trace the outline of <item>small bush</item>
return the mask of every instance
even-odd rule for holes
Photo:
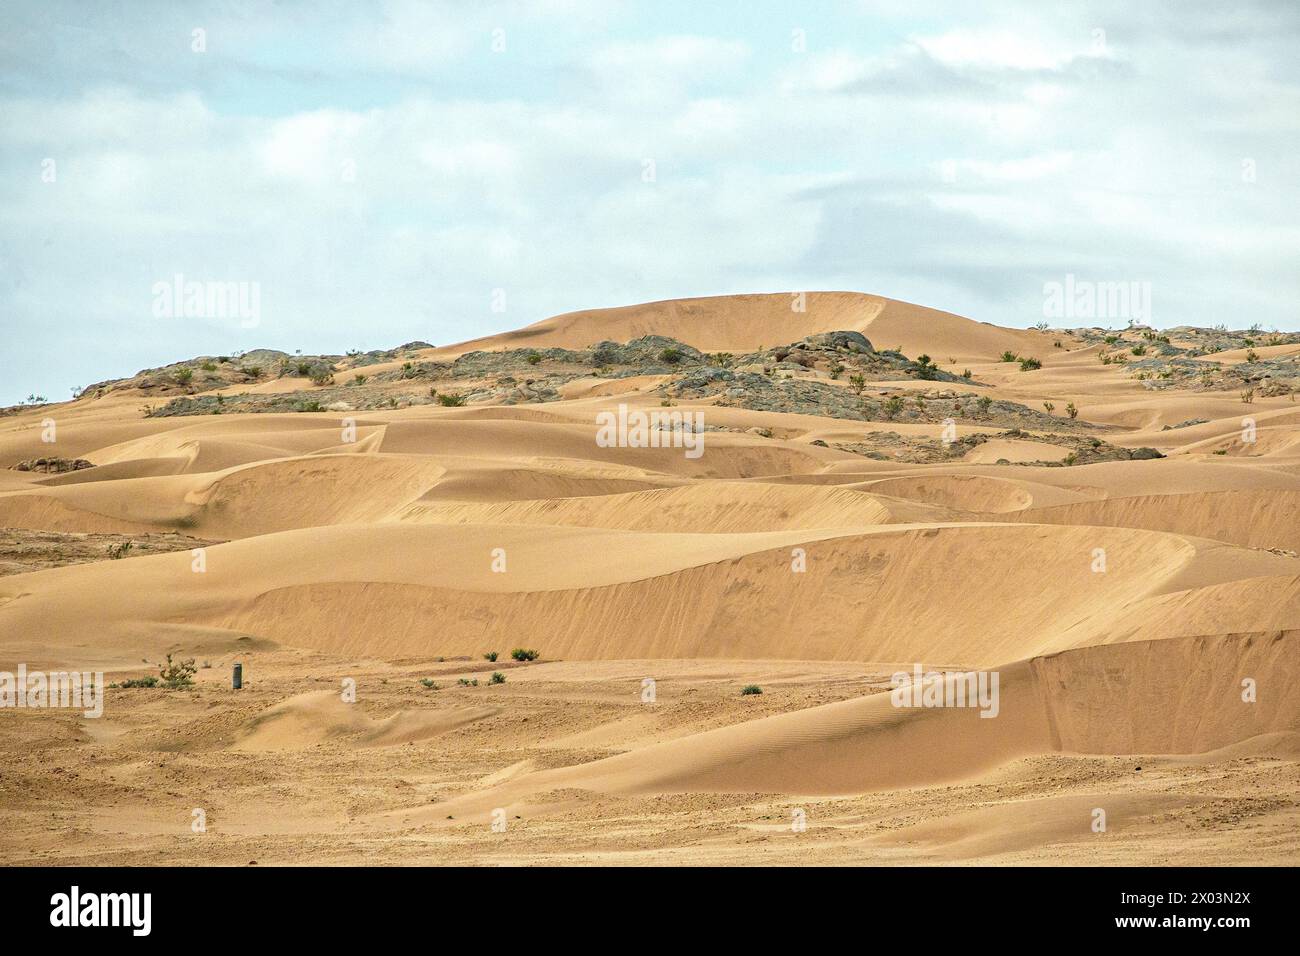
[[[1022,372],[1039,369],[1043,366],[1039,359],[1031,357],[1026,357],[1019,360],[1020,369]]]
[[[193,685],[193,676],[197,670],[194,659],[173,662],[172,655],[168,653],[165,663],[160,669],[160,678],[164,687],[171,689],[179,689]]]
[[[437,400],[440,405],[447,407],[457,407],[464,406],[466,403],[464,396],[454,393],[438,393]]]
[[[177,383],[183,385],[187,385],[193,380],[193,369],[189,367],[185,367],[177,370],[174,374],[174,378]]]
[[[111,559],[119,559],[124,558],[133,546],[133,542],[129,541],[125,541],[116,545],[112,545],[107,548],[107,553]]]
[[[431,679],[426,677],[426,678],[421,679],[420,683],[427,689],[431,689],[435,690],[438,689],[438,685]]]
[[[158,686],[160,680],[156,677],[148,676],[147,677],[128,679],[118,684],[109,685],[114,687],[131,688],[152,688]]]
[[[494,651],[483,654],[484,659],[490,662],[495,662],[498,658],[498,652]]]
[[[504,674],[500,672],[494,672],[491,677],[489,683],[493,685],[502,684],[506,683],[506,678]]]
[[[999,360],[1000,361],[1006,363],[1018,361],[1018,356],[1013,352],[1008,350],[1003,352]]]
[[[536,660],[539,656],[539,652],[531,649],[516,648],[511,651],[511,657],[517,661],[531,661]]]
[[[542,356],[536,352],[532,352],[527,355],[526,360],[529,365],[538,365],[542,360]]]
[[[683,353],[675,348],[669,347],[662,350],[659,354],[659,360],[667,364],[678,364],[684,357]]]
[[[751,684],[744,687],[741,691],[741,696],[760,695],[764,692],[760,686]]]

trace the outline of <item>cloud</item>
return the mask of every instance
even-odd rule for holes
[[[790,25],[774,15],[740,18],[574,1],[558,4],[335,4],[315,13],[288,3],[266,18],[173,3],[122,21],[82,5],[7,5],[0,35],[0,241],[1,403],[200,353],[264,346],[314,351],[469,338],[572,309],[678,296],[769,289],[860,288],[1010,325],[1039,319],[1042,282],[1070,271],[1083,278],[1152,280],[1157,322],[1294,324],[1299,283],[1291,260],[1300,235],[1300,73],[1290,52],[1298,17],[1266,6],[1207,12],[1163,4],[1082,3],[1062,13],[1015,1],[962,9],[806,12],[807,53],[790,48]],[[174,274],[261,283],[262,326],[153,319],[150,284]],[[187,38],[199,12],[210,34],[207,59],[190,52]],[[490,309],[496,288],[507,290],[507,313]],[[505,52],[490,49],[494,28],[505,29]],[[43,160],[55,160],[57,181],[42,181]]]

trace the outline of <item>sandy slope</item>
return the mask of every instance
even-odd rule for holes
[[[810,292],[800,313],[788,293],[694,299],[579,312],[431,353],[592,343],[657,333],[709,350],[744,351],[842,329],[973,374],[991,396],[1035,408],[1073,402],[1114,447],[1156,446],[1167,458],[1063,467],[996,463],[1061,460],[1070,449],[1059,438],[997,437],[952,460],[920,465],[833,448],[875,430],[933,442],[937,424],[853,421],[679,401],[677,411],[702,410],[711,429],[699,459],[676,448],[600,447],[595,415],[622,402],[655,411],[663,376],[573,379],[551,404],[390,409],[353,413],[355,436],[333,412],[141,418],[137,402],[114,394],[0,417],[0,524],[16,542],[41,541],[39,560],[18,555],[0,578],[0,667],[104,669],[110,681],[151,672],[166,653],[206,662],[192,691],[112,689],[99,721],[62,711],[0,710],[0,750],[41,757],[0,770],[0,860],[207,862],[477,862],[1232,862],[1248,845],[1266,863],[1296,863],[1300,732],[1300,407],[1279,396],[1244,405],[1227,392],[1149,390],[1072,337],[1005,329],[875,296]],[[890,674],[914,666],[999,673],[1000,713],[990,720],[971,708],[897,708],[888,697]],[[89,458],[97,467],[58,475],[8,470],[16,461],[50,455]],[[143,546],[120,561],[90,551],[135,536]],[[996,359],[1004,349],[1043,357],[1032,373]],[[1106,806],[1115,826],[1099,840],[1088,826],[1093,808]],[[233,660],[248,666],[249,687],[235,695],[226,683]],[[212,809],[210,834],[188,831],[191,807]],[[794,808],[814,822],[794,840],[788,823]],[[507,652],[536,647],[543,662],[513,663]],[[296,379],[256,385],[265,394],[305,386]],[[487,827],[498,808],[511,822],[503,835]],[[41,440],[47,418],[59,424],[55,446]],[[340,697],[344,679],[355,681],[356,704]],[[1256,424],[1256,442],[1242,442],[1244,417]],[[658,680],[658,698],[644,699],[644,678]],[[59,840],[50,812],[74,834]]]
[[[987,360],[1004,352],[1051,345],[1044,334],[975,323],[963,317],[899,301],[852,292],[780,293],[669,300],[614,308],[586,310],[552,317],[518,330],[437,349],[435,355],[452,356],[479,349],[543,347],[584,348],[602,340],[623,341],[651,334],[675,338],[706,351],[750,351],[791,342],[816,333],[845,330],[862,332],[878,348],[901,347],[908,355],[928,352],[940,360]]]

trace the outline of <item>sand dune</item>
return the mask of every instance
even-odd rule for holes
[[[1244,345],[1201,357],[1212,376],[1139,378],[1132,367],[1101,363],[1103,333],[1005,329],[874,295],[817,291],[799,312],[790,293],[687,299],[570,313],[469,343],[344,359],[332,382],[290,377],[185,394],[180,415],[163,395],[104,395],[0,415],[0,564],[0,665],[103,670],[111,683],[158,673],[164,655],[196,659],[196,683],[185,691],[113,686],[101,720],[23,710],[6,714],[5,749],[37,754],[69,771],[57,782],[19,767],[0,795],[0,858],[123,861],[107,843],[173,861],[175,832],[199,804],[267,861],[300,862],[328,846],[346,860],[361,844],[382,861],[529,862],[731,862],[787,827],[792,806],[815,815],[822,837],[779,852],[795,862],[1148,861],[1157,846],[1162,859],[1221,863],[1262,842],[1270,863],[1299,859],[1294,792],[1300,777],[1300,415],[1279,364],[1270,385],[1244,397],[1231,375],[1252,374]],[[742,371],[716,358],[678,368],[662,356],[617,367],[523,355],[474,357],[460,380],[450,360],[474,350],[572,348],[659,334],[709,352],[760,352],[831,331],[861,331],[877,348],[929,355],[946,375],[845,350],[803,364],[761,354]],[[896,708],[889,677],[912,666],[999,674],[997,718],[970,707]],[[704,415],[704,452],[598,440],[597,416],[618,406]],[[248,862],[238,840],[191,849],[208,862]],[[936,399],[953,403],[958,447],[943,446]],[[511,842],[484,846],[494,810],[508,813]],[[1289,359],[1296,345],[1257,346],[1259,360]],[[1094,841],[1088,817],[1103,805],[1110,830]],[[1004,351],[1041,359],[1040,370],[1000,361]],[[56,809],[72,836],[56,843],[47,822]],[[229,689],[229,664],[247,666],[243,690]],[[538,649],[540,662],[510,660],[513,648]]]
[[[518,330],[437,349],[434,354],[449,357],[475,350],[554,347],[583,348],[604,340],[624,341],[646,335],[668,336],[708,351],[747,351],[790,343],[816,333],[846,330],[862,332],[879,348],[901,347],[908,355],[924,352],[958,361],[995,360],[1004,350],[1051,347],[1051,340],[1039,333],[1001,328],[913,304],[851,292],[803,292],[803,311],[797,311],[796,292],[679,299],[613,308],[586,310],[552,317]]]
[[[521,775],[493,789],[421,811],[432,819],[444,812],[465,814],[575,787],[613,793],[714,792],[832,795],[935,784],[963,779],[1016,759],[1049,752],[1105,754],[1199,754],[1268,735],[1270,749],[1286,753],[1294,748],[1300,701],[1285,691],[1297,677],[1295,647],[1300,631],[1285,634],[1196,638],[1073,650],[1000,668],[1000,708],[995,718],[985,719],[978,708],[896,707],[887,691],[659,743],[581,766]],[[1269,700],[1246,704],[1241,697],[1241,679],[1247,675],[1272,690]]]

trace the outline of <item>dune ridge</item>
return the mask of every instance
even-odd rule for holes
[[[473,862],[476,834],[500,808],[562,849],[518,837],[510,860],[584,859],[727,860],[775,832],[794,799],[836,820],[835,859],[893,862],[1029,859],[1048,851],[1092,860],[1078,817],[1104,801],[1118,821],[1106,854],[1143,853],[1153,844],[1216,863],[1267,830],[1272,861],[1293,859],[1300,762],[1300,413],[1284,376],[1295,344],[1262,346],[1250,362],[1236,333],[1214,330],[1215,353],[1173,330],[1167,347],[1187,359],[1167,374],[1136,375],[1146,330],[1008,329],[870,294],[813,291],[801,304],[789,292],[696,298],[576,312],[459,344],[351,356],[312,378],[263,351],[259,368],[184,386],[161,369],[103,386],[75,401],[0,415],[0,665],[103,670],[112,683],[157,672],[166,655],[196,659],[196,685],[182,692],[113,687],[102,722],[15,717],[11,745],[59,758],[88,754],[80,787],[126,797],[129,810],[82,814],[72,793],[30,776],[0,799],[17,824],[0,849],[18,859],[46,838],[34,799],[64,808],[81,833],[167,833],[157,808],[171,798],[191,807],[210,780],[215,819],[272,841],[373,840],[395,861],[427,844]],[[894,707],[889,678],[913,668],[999,674],[999,710]],[[703,415],[703,451],[599,442],[597,416],[619,408]],[[1181,827],[1212,825],[1217,841],[1184,850]],[[230,691],[229,664],[246,664],[249,685]],[[1244,401],[1241,386],[1262,361],[1272,363]],[[1004,351],[1040,359],[1041,368],[1003,360]],[[66,859],[100,852],[78,837]],[[541,661],[511,660],[513,648],[538,650]],[[1129,364],[1098,358],[1138,346]],[[58,421],[58,442],[41,440],[48,418]]]

